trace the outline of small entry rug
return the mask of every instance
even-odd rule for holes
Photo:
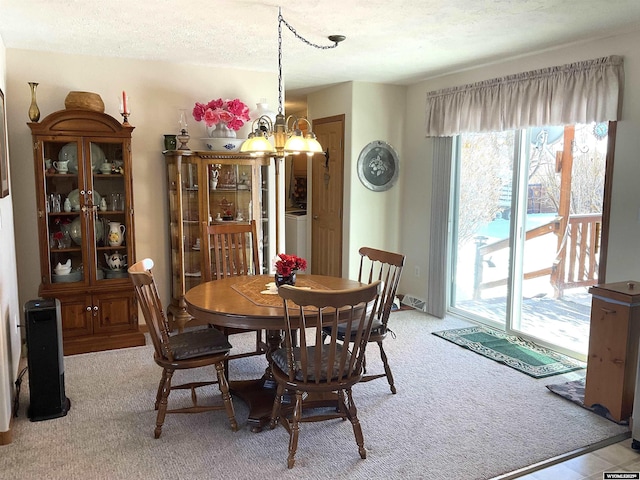
[[[546,386],[550,391],[566,399],[611,421],[620,425],[629,425],[629,420],[618,421],[613,418],[607,408],[598,404],[589,407],[584,404],[585,382],[585,378],[575,380],[560,384],[554,384]]]
[[[433,332],[435,335],[520,371],[535,378],[542,378],[586,368],[586,364],[538,345],[534,343],[513,335],[509,335],[504,332],[481,326],[473,326],[464,328]]]

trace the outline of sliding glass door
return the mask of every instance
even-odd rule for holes
[[[588,286],[597,283],[606,154],[606,124],[535,128],[526,130],[460,135],[457,140],[452,189],[451,278],[449,309],[453,312],[529,338],[579,358],[586,357],[589,331],[590,297],[587,292]]]
[[[459,312],[504,327],[507,319],[507,284],[506,279],[509,275],[509,262],[511,247],[510,216],[511,208],[514,156],[516,145],[516,132],[508,131],[489,134],[464,134],[459,136],[456,146],[455,164],[453,169],[454,181],[453,222],[452,274],[451,307],[458,307]]]

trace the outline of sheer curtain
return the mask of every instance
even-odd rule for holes
[[[431,242],[429,256],[429,276],[427,298],[427,312],[441,318],[446,314],[446,279],[448,250],[446,241],[442,241],[442,235],[447,235],[448,227],[452,150],[452,142],[447,138],[464,132],[501,131],[539,126],[612,121],[617,121],[621,110],[624,78],[623,59],[618,55],[526,72],[467,85],[429,92],[427,96],[426,119],[426,137],[445,137],[433,139],[433,159],[431,221]]]

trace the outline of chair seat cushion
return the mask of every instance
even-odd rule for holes
[[[175,334],[169,337],[169,342],[174,355],[174,359],[181,360],[222,353],[227,352],[232,348],[232,346],[222,332],[214,328],[207,328]]]
[[[380,334],[384,333],[384,327],[382,321],[375,317],[372,323],[372,327],[371,334],[373,335]],[[344,339],[347,335],[347,328],[346,324],[338,324],[338,339]],[[355,323],[352,325],[351,334],[352,339],[354,337],[358,329],[358,323],[354,322]],[[323,327],[324,334],[331,335],[332,327]]]
[[[272,359],[275,365],[288,375],[290,373],[287,358],[287,352],[285,348],[280,348],[272,353]],[[308,369],[309,369],[307,377],[308,381],[317,381],[314,374],[315,366],[315,347],[310,345],[307,349],[307,354],[309,362]],[[327,374],[330,369],[328,363],[329,349],[325,346],[322,353],[320,378],[317,380],[325,381],[329,379]],[[299,381],[303,381],[303,374],[300,370],[301,366],[300,355],[301,351],[299,347],[294,348],[295,368],[296,370],[295,379]],[[336,359],[332,368],[330,380],[337,379],[339,370],[339,358],[344,347],[339,344],[337,346]],[[346,364],[348,365],[351,354],[347,351],[347,357]]]

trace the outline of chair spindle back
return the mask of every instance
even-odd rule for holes
[[[260,263],[257,236],[257,229],[255,219],[248,223],[236,224],[216,224],[210,225],[203,221],[202,236],[203,240],[202,251],[203,268],[202,272],[204,281],[210,281],[228,276],[249,275],[257,275],[260,270]]]
[[[173,362],[173,353],[169,341],[169,334],[170,330],[167,319],[164,312],[151,269],[154,265],[153,259],[147,258],[129,267],[128,271],[133,283],[138,301],[148,328],[149,332],[156,354],[161,357]]]
[[[370,284],[359,288],[346,290],[307,290],[284,285],[279,288],[279,293],[283,300],[285,311],[285,343],[289,365],[289,373],[290,381],[301,381],[307,384],[323,384],[329,391],[334,384],[336,389],[345,388],[339,385],[356,383],[362,374],[362,363],[376,309],[375,306],[383,286],[381,281],[376,280]],[[331,335],[328,344],[323,338],[323,327],[330,327],[337,333],[339,323],[355,329],[356,332],[352,349],[342,348],[336,334]],[[295,334],[299,331],[299,360],[294,359]],[[332,366],[332,372],[327,371],[328,365]],[[374,309],[368,308],[373,303]]]
[[[389,317],[397,291],[405,260],[405,255],[379,250],[368,247],[363,247],[358,251],[361,257],[360,262],[358,281],[365,283],[370,283],[375,280],[382,280],[384,283],[384,290],[378,303],[376,314],[386,330]]]

